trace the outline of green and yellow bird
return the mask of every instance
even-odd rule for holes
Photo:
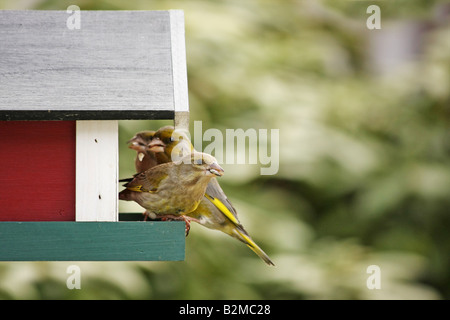
[[[133,179],[124,185],[126,189],[122,190],[119,194],[119,200],[134,201],[144,208],[149,215],[153,218],[157,218],[177,220],[184,220],[187,224],[194,219],[186,215],[196,209],[203,198],[208,184],[212,178],[223,175],[223,170],[218,164],[216,159],[212,156],[207,154],[194,151],[177,161],[157,165],[143,172],[136,174]]]
[[[230,236],[241,241],[257,254],[263,261],[269,265],[275,265],[269,257],[252,239],[239,221],[236,210],[231,203],[220,186],[216,178],[213,177],[209,182],[204,196],[195,210],[187,214],[190,219],[208,228],[221,231]],[[194,151],[194,148],[188,137],[180,131],[176,130],[171,126],[165,126],[155,132],[149,146],[149,150],[154,153],[158,163],[166,163],[181,157],[185,154]]]

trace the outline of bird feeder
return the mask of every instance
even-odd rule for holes
[[[182,222],[159,222],[121,221],[118,208],[118,120],[155,119],[174,119],[175,126],[187,128],[189,113],[183,12],[178,10],[160,11],[0,11],[0,261],[51,261],[184,260],[185,226]]]

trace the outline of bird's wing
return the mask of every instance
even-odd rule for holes
[[[241,225],[238,219],[236,210],[226,196],[219,184],[216,178],[212,178],[206,189],[205,196],[208,200],[212,202],[216,208],[220,210],[232,223],[236,225]]]
[[[144,172],[135,175],[133,179],[129,182],[124,185],[128,190],[139,192],[153,192],[157,191],[162,181],[164,181],[168,176],[169,168],[174,165],[171,162],[166,164],[158,165]]]

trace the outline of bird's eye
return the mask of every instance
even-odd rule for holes
[[[199,165],[203,164],[203,159],[194,159],[194,164]]]
[[[175,139],[172,135],[169,140],[171,141],[169,142],[174,142],[175,140]]]

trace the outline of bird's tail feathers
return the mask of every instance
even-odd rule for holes
[[[234,230],[236,235],[238,239],[244,243],[263,260],[266,264],[274,266],[276,265],[273,262],[265,252],[254,242],[245,230],[241,227],[236,227]]]

